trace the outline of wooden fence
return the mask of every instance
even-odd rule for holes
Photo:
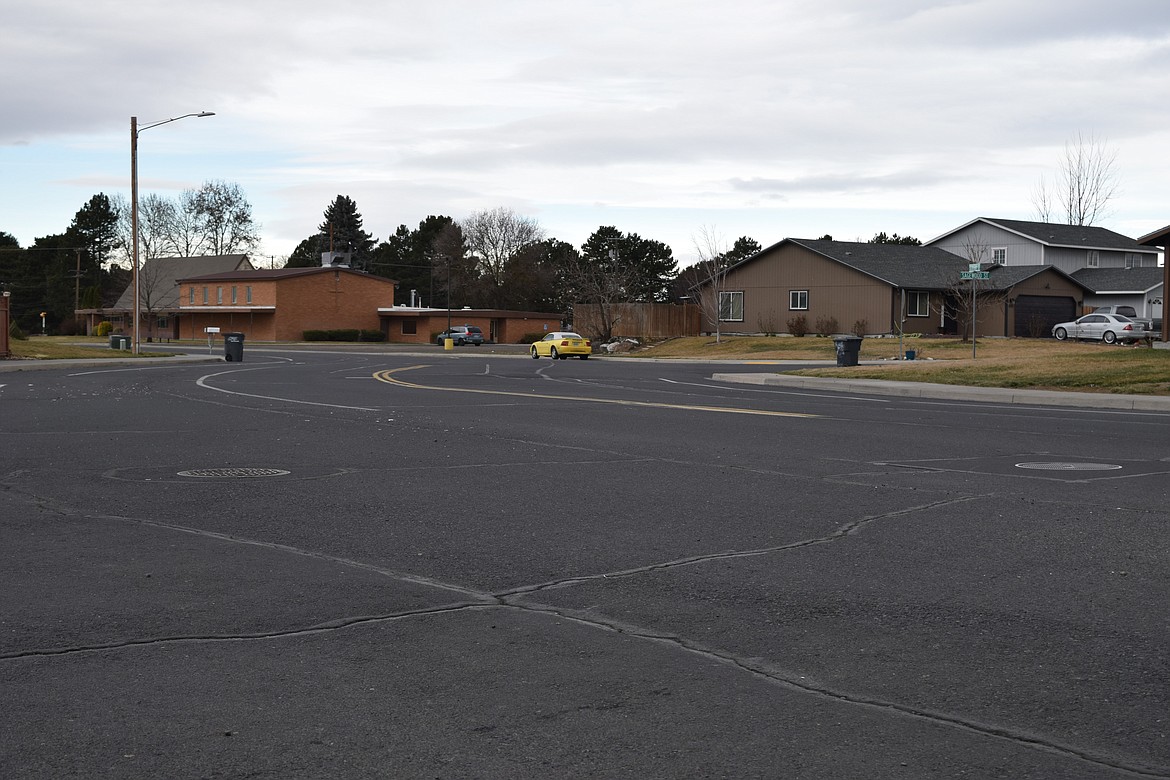
[[[658,339],[674,337],[699,335],[701,326],[701,311],[699,305],[691,304],[684,305],[623,303],[606,305],[609,321],[613,323],[612,336],[621,338]],[[576,331],[595,339],[602,331],[602,304],[575,304],[573,308],[573,326]]]

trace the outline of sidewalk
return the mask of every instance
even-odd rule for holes
[[[199,363],[221,363],[225,361],[222,355],[190,355],[192,356],[145,357],[126,357],[59,359],[38,360],[34,359],[0,359],[0,373],[52,369],[67,367],[89,368],[94,367],[134,366],[143,368],[166,364]]]
[[[711,377],[717,381],[823,391],[854,392],[912,398],[924,398],[993,403],[1050,406],[1082,407],[1117,410],[1170,412],[1170,397],[981,387],[884,380],[825,378],[761,373],[746,374],[717,373]]]

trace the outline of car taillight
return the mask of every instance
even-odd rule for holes
[[[1133,330],[1132,325],[1126,324],[1128,325],[1124,326],[1123,330],[1129,331]]]
[[[590,347],[591,347],[591,340],[586,340],[585,342],[585,346]]]
[[[568,346],[569,343],[568,340],[562,340],[561,345],[562,346]]]

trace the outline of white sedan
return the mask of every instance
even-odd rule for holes
[[[1074,339],[1101,340],[1108,345],[1118,342],[1131,342],[1147,339],[1150,335],[1141,324],[1121,315],[1103,314],[1089,314],[1071,322],[1059,323],[1052,328],[1052,335],[1058,340]]]

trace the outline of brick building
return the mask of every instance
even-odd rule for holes
[[[396,281],[340,266],[231,271],[179,279],[178,307],[180,316],[178,338],[201,339],[206,327],[217,327],[222,332],[240,332],[253,341],[301,341],[306,330],[358,329],[379,330],[382,326],[379,309],[393,304]]]

